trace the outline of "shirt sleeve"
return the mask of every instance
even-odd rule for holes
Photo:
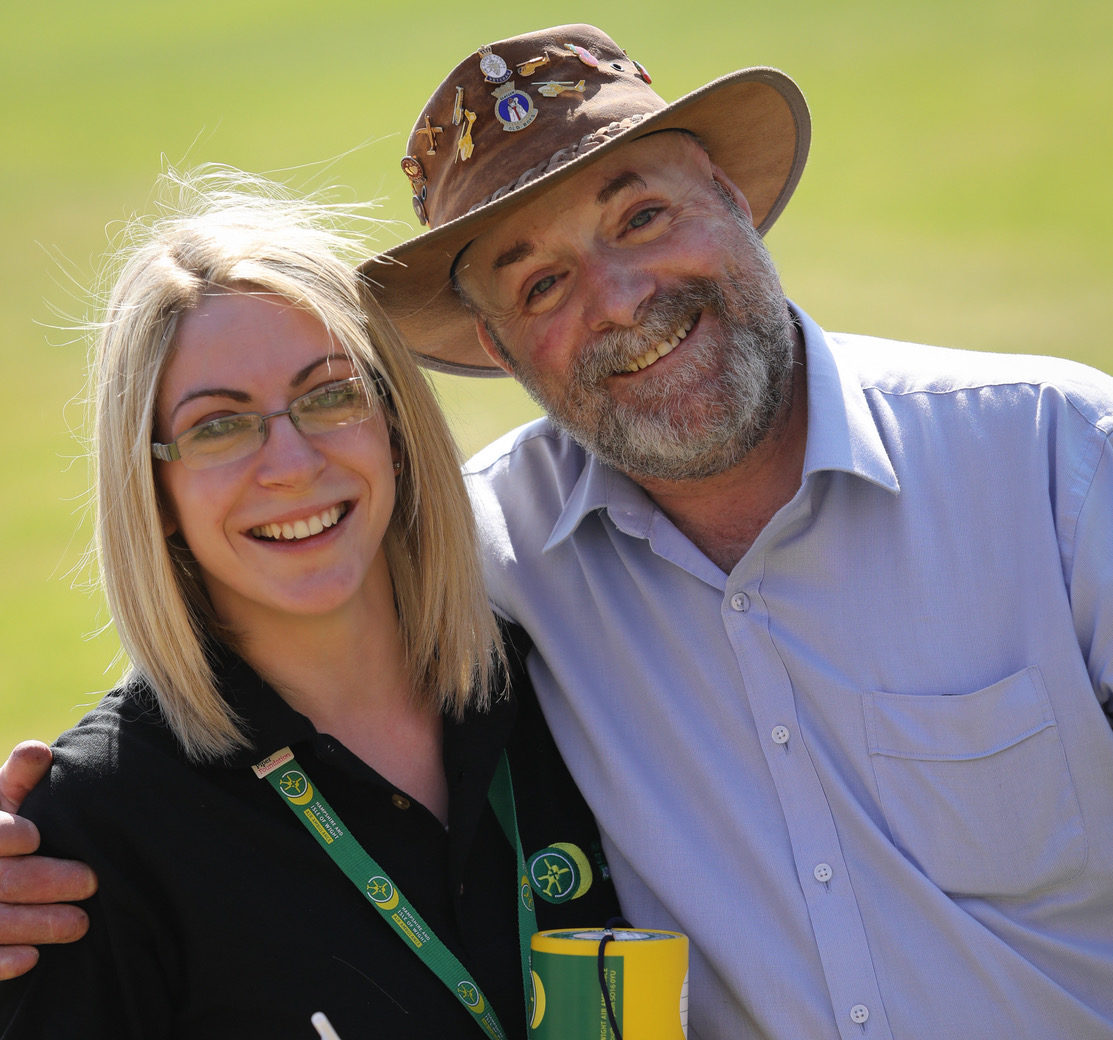
[[[79,1036],[84,1040],[117,1040],[172,1035],[170,980],[174,977],[166,948],[159,942],[158,914],[141,879],[143,875],[118,827],[128,814],[128,794],[102,775],[78,765],[63,752],[49,775],[28,797],[23,811],[40,829],[43,853],[86,861],[97,871],[101,891],[82,905],[91,918],[88,935],[77,943],[42,946],[38,965],[23,977],[0,984],[0,1034],[6,1040]]]
[[[1106,430],[1103,436],[1089,452],[1089,465],[1085,453],[1081,457],[1079,482],[1081,502],[1074,531],[1074,549],[1067,576],[1077,634],[1096,693],[1107,714],[1113,719],[1113,432]]]

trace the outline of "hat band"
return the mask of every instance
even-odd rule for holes
[[[500,187],[487,197],[471,206],[465,213],[465,216],[492,203],[512,192],[566,164],[606,142],[611,138],[628,130],[655,113],[647,112],[639,114],[635,114],[597,129],[581,138],[577,143],[557,151],[547,160],[524,171],[512,182]]]

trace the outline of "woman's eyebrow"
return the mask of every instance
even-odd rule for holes
[[[241,403],[249,403],[250,395],[243,391],[230,388],[218,387],[202,387],[186,393],[177,403],[171,411],[170,420],[172,421],[178,412],[183,406],[196,399],[207,397],[217,397],[224,398]]]
[[[351,361],[346,354],[342,353],[330,353],[322,356],[306,365],[295,374],[290,383],[291,388],[296,388],[303,384],[314,372],[320,365],[330,365],[335,361],[347,363]]]
[[[188,392],[177,402],[170,415],[171,421],[183,405],[200,398],[211,397],[223,398],[242,404],[250,403],[252,395],[242,390],[219,386],[215,387],[202,387]],[[306,382],[321,365],[328,365],[335,361],[348,361],[347,355],[340,353],[330,353],[317,358],[298,370],[290,381],[290,387],[296,389]]]

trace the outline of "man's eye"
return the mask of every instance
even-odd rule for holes
[[[543,294],[553,287],[556,280],[555,276],[550,275],[541,279],[532,286],[528,292],[527,299],[532,299],[535,297]]]
[[[631,228],[640,228],[645,226],[653,220],[659,211],[657,208],[649,208],[637,212],[628,223]]]

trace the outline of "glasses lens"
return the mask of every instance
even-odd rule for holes
[[[364,422],[374,413],[374,407],[368,396],[362,380],[358,376],[321,387],[299,398],[291,404],[290,411],[298,426],[304,433],[319,433]]]
[[[204,469],[235,461],[253,453],[262,445],[264,438],[264,426],[260,416],[253,413],[241,413],[208,421],[185,432],[176,442],[183,464],[189,469]]]

